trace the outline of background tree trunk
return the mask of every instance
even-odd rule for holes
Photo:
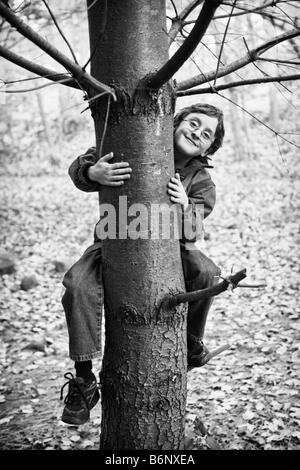
[[[186,401],[186,366],[185,307],[168,312],[159,310],[159,303],[165,294],[184,289],[184,285],[178,240],[151,240],[151,224],[141,239],[107,239],[103,245],[103,268],[105,292],[106,340],[101,378],[102,390],[102,412],[101,449],[184,449],[184,420]],[[119,213],[119,196],[127,196],[128,209],[134,203],[144,204],[150,212],[151,204],[169,203],[166,191],[167,182],[174,173],[173,150],[173,131],[174,93],[169,83],[159,91],[148,91],[145,85],[145,77],[163,65],[168,58],[168,41],[165,32],[165,0],[160,0],[112,0],[108,2],[106,29],[91,63],[91,72],[94,77],[116,88],[119,102],[111,104],[108,128],[102,154],[114,151],[115,161],[128,161],[133,170],[132,178],[120,188],[104,188],[100,195],[101,203],[112,203]],[[99,32],[99,25],[103,24],[105,2],[97,1],[89,10],[90,42],[92,52],[96,46]],[[103,97],[92,107],[98,148],[102,135],[108,97]],[[117,219],[117,231],[123,230]]]

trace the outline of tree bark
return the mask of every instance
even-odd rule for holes
[[[105,450],[140,449],[184,449],[184,421],[186,401],[186,308],[181,306],[168,311],[160,311],[159,304],[164,296],[173,292],[185,291],[178,239],[151,239],[154,235],[150,222],[139,239],[122,238],[122,231],[126,230],[118,220],[118,215],[124,206],[129,207],[136,203],[143,204],[151,215],[152,204],[169,203],[166,191],[167,182],[174,173],[173,150],[173,133],[174,93],[170,82],[154,93],[145,88],[149,74],[160,68],[167,60],[168,42],[165,33],[165,0],[109,0],[108,4],[106,30],[91,63],[91,75],[115,88],[118,99],[116,103],[111,103],[107,132],[102,154],[114,151],[114,161],[128,161],[133,170],[131,179],[119,188],[104,187],[100,195],[101,203],[112,203],[117,212],[117,239],[106,239],[103,243],[103,268],[105,295],[106,340],[101,378],[102,392],[102,420],[100,449]],[[93,52],[99,34],[97,28],[102,22],[105,2],[97,1],[89,9],[90,48]],[[103,130],[108,97],[95,101],[92,110],[95,126],[97,145],[99,149]],[[129,226],[136,217],[134,213],[127,220]]]

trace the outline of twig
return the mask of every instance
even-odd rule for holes
[[[279,136],[281,139],[298,148],[300,148],[300,146],[293,142],[289,140],[284,137],[279,133],[273,129],[250,112],[243,107],[237,103],[233,101],[229,98],[219,93],[217,94],[226,100],[229,101],[233,104],[238,107],[253,118],[254,119],[265,127],[277,136]]]
[[[63,32],[59,26],[57,21],[55,17],[46,0],[42,0],[48,11],[56,27],[63,39],[67,45],[71,53],[76,64],[78,64],[78,62],[74,52],[69,42]]]
[[[220,64],[225,40],[228,28],[229,28],[229,26],[233,11],[237,0],[234,0],[230,13],[230,15],[227,22],[223,36],[220,51],[218,57],[217,66],[216,70],[215,75],[213,86],[217,83],[216,82],[218,76],[218,72]]]
[[[239,284],[238,287],[245,288],[263,288],[267,287],[267,284]]]
[[[276,8],[280,10],[291,22],[291,24],[295,27],[297,26],[295,20],[294,20],[281,8],[277,5],[276,4]]]
[[[107,0],[103,0],[105,1],[104,7],[104,11],[102,19],[102,23],[99,26],[99,33],[93,50],[91,53],[89,58],[83,67],[83,69],[84,71],[93,58],[97,50],[101,39],[104,33],[107,21]],[[91,8],[91,6],[87,8]],[[94,5],[93,3],[92,6]]]
[[[206,90],[213,90],[210,92],[214,92],[224,99],[230,102],[252,117],[255,120],[261,124],[277,136],[278,136],[283,140],[294,146],[298,148],[300,148],[300,146],[282,136],[282,134],[276,131],[269,126],[243,107],[234,101],[220,93],[215,89],[218,87],[212,87]],[[260,79],[266,81],[267,81],[267,77],[266,79]],[[251,80],[247,81],[250,82],[250,81]]]
[[[4,90],[1,90],[0,88],[0,93],[22,93],[34,91],[41,89],[57,84],[63,84],[71,79],[67,78],[66,79],[58,80],[54,82],[49,83],[31,88],[23,89]],[[4,84],[6,85],[5,81]]]
[[[295,60],[296,61],[290,60],[279,59],[269,58],[264,58],[260,57],[257,59],[261,61],[274,62],[279,64],[288,65],[300,65],[300,62]]]
[[[176,20],[178,17],[178,12],[176,6],[174,2],[174,0],[170,0],[172,4],[175,14]]]
[[[108,95],[108,99],[106,113],[104,125],[103,131],[100,144],[99,151],[99,155],[100,159],[102,157],[102,153],[104,141],[106,133],[108,120],[110,109],[110,95]]]
[[[278,3],[280,3],[284,0],[271,0],[261,5],[261,6],[250,9],[237,5],[236,6],[237,9],[241,10],[241,12],[237,12],[232,15],[232,16],[236,16],[247,15],[251,13],[256,14],[260,14],[260,15],[268,17],[272,17],[273,19],[282,21],[287,23],[290,24],[289,22],[281,18],[278,18],[275,16],[265,12],[264,10],[270,6],[274,6]],[[228,17],[228,13],[223,15],[219,15],[214,17],[214,21],[216,19],[220,19]],[[231,4],[223,2],[224,6],[225,5],[231,6]]]

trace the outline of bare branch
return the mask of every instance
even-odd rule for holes
[[[168,296],[162,300],[161,307],[166,310],[173,308],[178,305],[182,303],[192,302],[198,300],[202,299],[206,299],[217,295],[227,290],[230,285],[233,289],[237,287],[239,282],[246,277],[246,269],[244,269],[230,276],[218,284],[214,286],[200,290],[192,292],[182,293],[176,294],[172,296]]]
[[[267,287],[267,284],[243,284],[239,283],[238,287],[243,288],[263,288]]]
[[[106,113],[104,125],[99,148],[99,156],[101,159],[102,155],[102,151],[105,137],[106,134],[108,121],[110,109],[110,95],[108,95],[108,99]]]
[[[285,3],[284,0],[270,0],[265,3],[257,7],[253,8],[248,8],[237,5],[236,6],[237,9],[241,10],[240,12],[236,12],[231,16],[238,16],[245,15],[251,13],[255,14],[259,14],[267,16],[271,16],[272,18],[284,21],[284,20],[273,15],[272,15],[265,11],[267,7],[273,7],[277,5],[279,3]],[[213,18],[214,20],[217,19],[221,19],[225,18],[229,16],[229,14],[224,14],[222,15],[218,15]],[[223,5],[232,6],[232,4],[223,1]]]
[[[290,20],[292,25],[295,27],[297,27],[296,20],[297,19],[292,19],[284,10],[277,5],[276,4],[276,8],[277,8]]]
[[[252,11],[260,9],[264,9],[268,7],[273,7],[280,3],[284,3],[285,4],[287,3],[286,0],[266,0],[261,6],[257,7],[256,7],[252,10],[247,9],[246,6],[237,5],[237,9],[249,11]],[[222,0],[222,5],[231,6],[233,5],[231,4],[233,3]],[[296,3],[300,2],[298,1],[300,0],[291,0],[291,3],[295,2]]]
[[[180,14],[175,17],[172,21],[172,25],[168,33],[169,39],[170,37],[170,41],[169,45],[171,45],[171,43],[175,41],[177,35],[182,28],[183,22],[187,17],[197,6],[201,4],[205,0],[193,0],[190,4],[185,7]]]
[[[226,36],[229,26],[230,22],[235,6],[237,0],[234,0],[230,14],[229,18],[227,22],[225,30],[223,35],[222,42],[218,58],[217,66],[215,74],[214,82],[214,86],[215,85],[218,75],[219,66],[221,61],[221,58],[223,50],[225,40]]]
[[[29,71],[38,75],[43,78],[47,78],[49,80],[56,82],[61,82],[61,80],[65,80],[63,84],[73,88],[80,88],[74,79],[65,74],[57,72],[43,66],[37,64],[23,57],[18,55],[12,51],[7,49],[0,45],[0,56],[21,67]]]
[[[217,78],[222,77],[228,75],[233,72],[258,59],[260,55],[264,53],[268,50],[282,42],[298,36],[300,35],[300,29],[294,29],[290,31],[277,36],[257,47],[252,49],[244,56],[238,59],[227,66],[220,67]],[[206,83],[210,80],[213,80],[215,76],[215,69],[208,72],[204,76],[200,74],[179,83],[177,89],[179,91],[187,90],[190,88]]]
[[[270,0],[268,3],[252,9],[236,5],[236,9],[240,9],[242,11],[233,13],[232,16],[236,17],[237,16],[241,16],[251,14],[257,14],[264,17],[269,19],[274,22],[277,21],[281,23],[291,25],[290,21],[282,17],[280,17],[266,11],[265,11],[268,6],[273,6],[277,3],[281,3],[283,0],[274,1]],[[230,12],[225,14],[217,15],[213,16],[213,20],[217,20],[227,18],[230,16]],[[178,28],[183,27],[195,23],[195,19],[190,21],[182,21]],[[232,4],[222,2],[226,5],[232,6]]]
[[[56,27],[63,39],[67,45],[71,53],[76,64],[78,64],[78,62],[74,52],[69,42],[65,36],[63,32],[59,26],[57,21],[55,17],[46,0],[42,0],[50,15]]]
[[[54,85],[58,83],[63,84],[67,81],[69,81],[69,78],[65,78],[67,79],[62,79],[56,82],[49,83],[45,84],[30,88],[24,89],[3,90],[0,89],[0,93],[7,93],[11,94],[16,93],[24,93],[38,90],[44,88]],[[6,83],[7,82],[3,81],[4,85],[6,85]]]
[[[201,40],[213,16],[215,11],[221,3],[222,0],[206,0],[202,8],[194,27],[187,38],[182,45],[165,65],[149,80],[148,84],[149,88],[158,89],[172,77],[189,57]]]
[[[99,29],[99,33],[93,50],[91,53],[89,58],[83,67],[84,71],[88,65],[92,60],[99,46],[101,40],[105,31],[107,20],[107,10],[108,6],[107,4],[107,0],[105,0],[104,3],[103,10],[104,8],[104,13],[101,19],[101,22],[98,27]],[[86,8],[89,10],[94,4],[94,3]]]
[[[261,61],[272,62],[285,65],[300,65],[300,63],[299,61],[287,60],[281,59],[283,60],[271,58],[260,58],[257,60]]]
[[[270,77],[270,75],[259,67],[255,62],[252,62],[253,66],[258,70],[259,70],[260,73],[266,77]],[[248,54],[250,54],[250,50],[246,40],[243,36],[243,40],[245,45],[248,52]],[[287,87],[280,82],[279,81],[280,86],[281,86],[287,90],[287,91],[291,92]]]
[[[175,14],[175,17],[178,18],[178,12],[176,6],[174,2],[174,0],[170,0],[172,4]]]
[[[81,83],[85,90],[95,89],[100,91],[104,91],[113,96],[114,100],[116,100],[115,92],[112,88],[100,82],[88,74],[77,64],[76,64],[50,44],[47,40],[42,37],[31,28],[8,8],[4,4],[2,0],[0,0],[0,13],[11,25],[16,28],[18,32],[35,44],[68,70],[77,81]]]
[[[211,86],[203,88],[191,89],[183,91],[178,91],[177,94],[178,97],[195,95],[196,94],[216,93],[219,91],[242,86],[262,83],[275,82],[287,81],[298,80],[300,79],[300,74],[292,74],[294,75],[282,76],[273,76],[263,77],[251,79],[246,79],[229,83],[221,84],[222,85]]]

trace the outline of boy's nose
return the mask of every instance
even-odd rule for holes
[[[193,129],[192,131],[192,135],[198,138],[199,139],[200,139],[202,132],[203,131],[199,128],[197,129]]]

